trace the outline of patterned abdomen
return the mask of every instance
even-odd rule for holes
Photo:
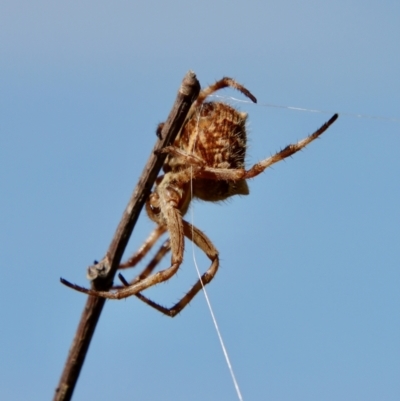
[[[247,114],[238,111],[226,104],[215,102],[208,102],[199,107],[185,126],[173,145],[183,150],[188,154],[192,154],[203,160],[208,167],[223,169],[240,169],[244,168],[246,149],[246,131],[245,126]],[[194,179],[193,184],[193,196],[201,199],[211,201],[218,201],[237,194],[245,195],[249,193],[246,181],[218,181],[206,179]],[[177,159],[172,166],[172,160],[167,160],[168,167],[176,171],[188,167],[181,165]]]

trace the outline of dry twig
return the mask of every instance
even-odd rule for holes
[[[151,191],[153,185],[164,162],[166,155],[159,152],[164,147],[172,144],[184,123],[187,114],[191,105],[199,94],[200,86],[195,74],[189,70],[183,80],[171,112],[161,132],[161,138],[155,146],[147,163],[114,235],[105,257],[100,263],[89,267],[88,275],[92,282],[92,288],[106,291],[110,289],[115,275],[127,244],[142,208]],[[105,303],[105,298],[89,296],[87,301],[64,367],[53,401],[67,401],[71,399],[79,375],[88,349],[103,307]]]

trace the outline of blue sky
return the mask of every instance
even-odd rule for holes
[[[244,400],[398,400],[400,396],[400,246],[399,177],[400,121],[400,4],[396,1],[281,1],[172,1],[64,2],[3,0],[0,5],[0,244],[3,287],[0,296],[0,389],[4,400],[41,400],[53,397],[86,297],[59,284],[59,276],[86,286],[86,266],[103,256],[154,143],[156,125],[167,117],[183,75],[192,68],[203,86],[229,75],[245,85],[258,98],[259,104],[233,103],[249,115],[248,166],[314,131],[336,111],[342,116],[321,138],[300,153],[249,182],[251,194],[220,204],[192,203],[193,222],[209,236],[220,251],[221,267],[216,278],[207,288]],[[168,319],[134,298],[106,303],[74,395],[74,400],[172,400],[237,399],[203,295],[199,295],[176,319]],[[147,292],[152,298],[168,306],[178,299],[196,279],[190,244],[178,277]],[[133,234],[127,253],[133,252],[153,228],[144,213]],[[322,110],[328,113],[302,112],[268,106],[272,104]],[[208,261],[197,251],[197,260],[201,270],[208,268]],[[227,90],[219,94],[242,99],[240,94]],[[381,119],[357,118],[350,114],[386,117]]]

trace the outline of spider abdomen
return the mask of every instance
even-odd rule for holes
[[[174,146],[181,149],[186,153],[193,155],[202,160],[207,167],[223,169],[243,169],[245,164],[246,146],[247,139],[245,126],[247,117],[246,113],[240,112],[227,104],[216,102],[207,102],[197,108],[179,136],[175,141]],[[193,196],[208,201],[220,201],[237,194],[248,194],[248,187],[244,180],[236,182],[228,181],[218,181],[206,179],[193,179]],[[168,158],[166,162],[168,170],[178,171],[185,168],[177,158]]]
[[[238,111],[226,104],[214,102],[205,103],[196,110],[192,117],[185,126],[181,134],[176,140],[174,145],[185,151],[186,153],[195,155],[204,161],[208,167],[219,168],[244,168],[244,163],[247,141],[245,124],[247,118],[247,114]]]

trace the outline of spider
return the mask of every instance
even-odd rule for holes
[[[225,77],[202,90],[190,110],[185,124],[173,145],[161,150],[168,155],[162,168],[165,173],[157,178],[154,189],[146,203],[146,210],[149,217],[157,226],[136,253],[126,263],[119,265],[121,269],[135,266],[147,253],[161,236],[168,231],[169,236],[147,267],[130,284],[119,274],[123,286],[115,287],[110,291],[100,291],[84,288],[61,279],[63,283],[74,289],[87,294],[112,299],[121,299],[134,295],[157,310],[173,318],[192,300],[201,288],[212,280],[217,272],[219,264],[218,251],[208,237],[199,229],[183,219],[193,198],[214,202],[221,201],[235,195],[249,195],[247,180],[255,177],[272,165],[296,153],[325,132],[338,119],[338,114],[334,115],[314,133],[294,144],[289,145],[279,152],[255,164],[249,169],[245,169],[246,140],[246,126],[247,114],[239,111],[224,102],[204,102],[210,95],[219,90],[228,87],[234,88],[256,103],[256,98],[243,86],[232,79]],[[164,307],[144,296],[141,291],[169,279],[176,274],[183,260],[185,236],[205,253],[212,263],[209,268],[197,281],[181,300],[170,308]],[[162,258],[171,249],[171,266],[154,274],[152,272]],[[161,134],[162,122],[156,133]]]

